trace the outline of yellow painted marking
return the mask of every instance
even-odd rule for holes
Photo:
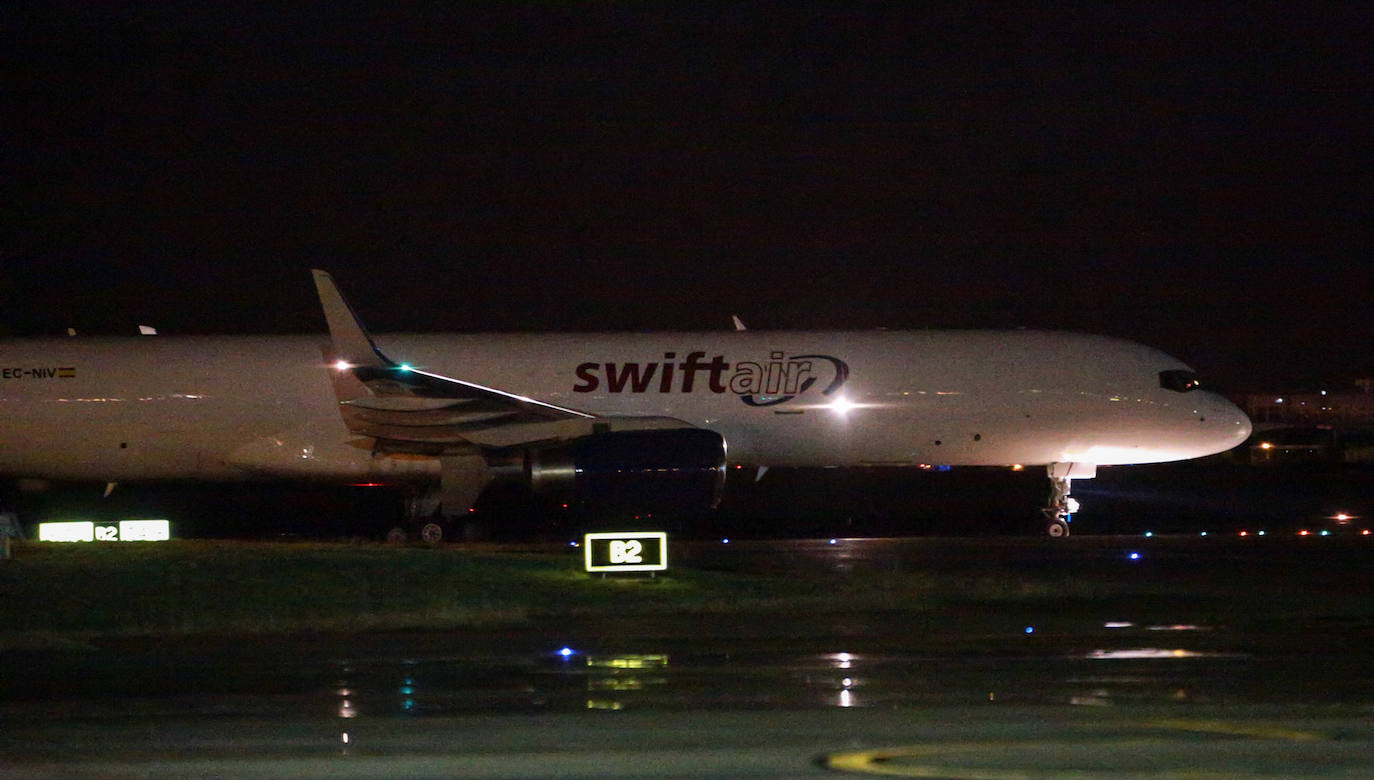
[[[1005,754],[1009,750],[1042,746],[1040,742],[987,742],[983,743],[955,743],[887,748],[832,754],[826,757],[825,765],[832,770],[884,776],[927,778],[958,778],[962,780],[1022,780],[1047,776],[1045,772],[1024,772],[934,764],[928,762],[949,758],[950,754],[976,752]],[[1321,733],[1265,725],[1217,721],[1176,719],[1139,724],[1148,728],[1294,742],[1314,742],[1329,739]],[[1201,769],[1179,769],[1162,773],[1151,771],[1149,776],[1195,780],[1235,777],[1234,773]],[[1156,744],[1155,739],[1133,738],[1092,743],[1099,749]],[[1127,776],[1133,773],[1083,771],[1073,773],[1082,778]],[[904,761],[922,761],[909,764]]]
[[[1250,737],[1273,740],[1298,741],[1302,742],[1319,741],[1329,738],[1318,732],[1302,731],[1258,724],[1232,723],[1221,721],[1177,720],[1165,720],[1145,725],[1154,727],[1180,731]]]
[[[1028,780],[1034,776],[1023,772],[1009,772],[992,769],[956,767],[946,765],[894,764],[888,763],[896,759],[918,759],[956,752],[988,751],[1008,748],[1006,744],[984,743],[957,743],[924,747],[914,746],[834,754],[827,757],[826,764],[829,769],[884,776],[940,778],[959,778],[963,780]]]

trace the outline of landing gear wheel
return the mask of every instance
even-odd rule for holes
[[[430,521],[423,524],[420,529],[420,538],[426,543],[432,545],[436,545],[442,542],[444,537],[444,529],[442,525],[437,522]]]
[[[385,537],[386,542],[392,544],[404,544],[408,539],[408,535],[404,528],[398,527],[392,527],[387,533]]]
[[[1048,505],[1041,510],[1046,523],[1044,527],[1046,535],[1053,538],[1062,538],[1070,535],[1069,523],[1073,513],[1079,509],[1079,503],[1070,496],[1071,480],[1067,477],[1055,477],[1051,471],[1051,493]]]

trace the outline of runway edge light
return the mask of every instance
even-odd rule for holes
[[[651,572],[665,571],[668,567],[667,533],[658,531],[636,531],[632,532],[606,532],[585,534],[583,542],[585,570],[590,573]]]

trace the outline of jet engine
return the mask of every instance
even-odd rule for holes
[[[702,429],[687,428],[662,430],[636,430],[599,433],[552,447],[527,449],[523,455],[523,475],[535,495],[549,501],[572,503],[598,510],[689,512],[714,508],[721,499],[725,475],[725,442],[718,433]]]

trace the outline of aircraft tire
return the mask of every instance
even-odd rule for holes
[[[1062,519],[1057,518],[1049,522],[1046,528],[1046,534],[1051,537],[1056,538],[1066,537],[1070,535],[1070,531],[1068,523]]]
[[[419,534],[421,540],[430,545],[438,545],[444,540],[445,532],[444,527],[438,522],[430,521],[425,523],[420,527]]]
[[[404,528],[398,526],[390,529],[385,536],[385,542],[392,544],[404,544],[408,539],[408,534]]]

